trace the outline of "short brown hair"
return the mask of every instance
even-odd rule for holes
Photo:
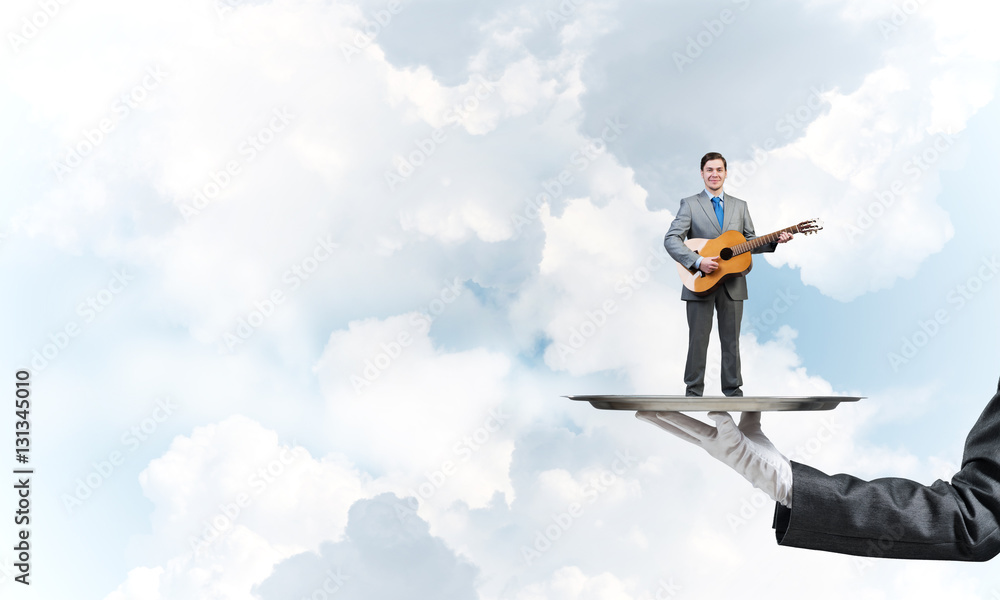
[[[724,169],[728,169],[726,160],[720,153],[716,152],[709,152],[702,157],[701,161],[700,170],[704,170],[705,165],[708,161],[712,160],[721,159],[724,165]]]

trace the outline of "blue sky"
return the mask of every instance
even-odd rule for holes
[[[759,234],[819,216],[826,228],[754,259],[741,343],[747,394],[867,396],[831,413],[767,414],[763,428],[785,455],[827,471],[932,481],[955,473],[966,433],[998,384],[991,343],[997,338],[993,182],[997,152],[997,45],[991,4],[811,0],[807,2],[554,2],[187,0],[159,6],[104,0],[84,4],[17,0],[0,11],[7,46],[0,58],[3,203],[0,224],[5,373],[32,369],[32,586],[13,583],[11,552],[0,554],[0,591],[18,598],[398,598],[404,591],[421,597],[560,600],[745,597],[997,597],[1000,581],[981,565],[877,561],[776,547],[770,526],[771,502],[703,453],[624,414],[600,411],[561,398],[582,393],[681,393],[687,323],[673,266],[655,261],[680,199],[702,189],[697,160],[709,150],[729,158],[728,192],[748,201]],[[0,539],[16,539],[11,519],[1,520]]]

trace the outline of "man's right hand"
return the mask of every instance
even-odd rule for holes
[[[679,412],[653,412],[641,411],[636,413],[636,417],[652,424],[679,438],[703,448],[712,456],[738,472],[755,487],[763,491],[772,499],[787,507],[792,508],[792,493],[793,473],[790,461],[778,451],[761,430],[759,412],[743,412],[738,426],[727,412],[709,412],[707,416],[715,422],[715,427]]]
[[[717,256],[715,257],[706,257],[702,259],[699,268],[702,271],[707,274],[710,274],[718,268],[718,265],[716,261],[719,257]]]

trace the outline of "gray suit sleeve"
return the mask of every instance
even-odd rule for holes
[[[781,545],[873,557],[978,561],[990,560],[1000,552],[1000,388],[998,384],[998,390],[968,435],[961,469],[949,483],[939,480],[928,486],[901,478],[889,478],[866,481],[844,474],[829,476],[805,465],[793,463],[792,510],[777,504],[774,521],[777,541]]]
[[[753,224],[750,215],[749,210],[744,203],[743,235],[746,240],[751,240],[757,237],[755,233]],[[778,244],[776,241],[761,246],[751,251],[751,253],[775,252]]]
[[[691,209],[687,199],[682,199],[677,213],[664,238],[664,246],[669,255],[677,262],[690,270],[694,269],[699,255],[691,250],[683,243],[688,236],[691,226]]]

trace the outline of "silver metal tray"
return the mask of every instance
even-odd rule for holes
[[[832,396],[791,397],[787,396],[754,396],[740,397],[708,396],[697,398],[682,396],[658,395],[570,395],[565,397],[572,400],[589,402],[595,408],[607,410],[646,411],[809,411],[832,410],[842,402],[855,402],[865,397]]]

